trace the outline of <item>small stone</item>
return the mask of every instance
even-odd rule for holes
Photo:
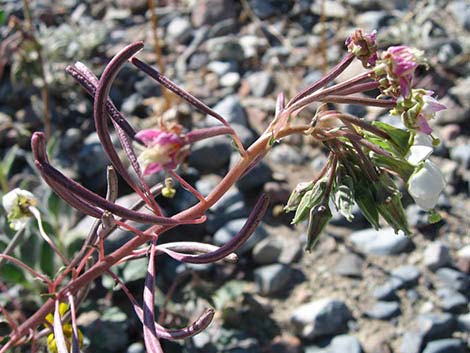
[[[265,265],[270,264],[277,262],[282,251],[281,244],[275,239],[271,237],[268,237],[257,244],[253,249],[253,254],[252,252],[253,259],[256,263]]]
[[[428,343],[422,353],[466,353],[462,340],[451,338],[447,339],[443,339],[434,341]]]
[[[396,287],[389,281],[380,286],[379,286],[374,289],[372,294],[374,298],[375,298],[382,301],[393,301],[397,299],[396,291]]]
[[[470,4],[465,0],[461,0],[455,1],[455,0],[448,3],[447,8],[452,14],[454,19],[458,20],[457,21],[465,30],[470,31]]]
[[[326,0],[321,4],[315,1],[311,6],[311,12],[317,15],[322,15],[331,18],[345,18],[347,15],[347,11],[339,2],[335,1]]]
[[[391,281],[397,289],[406,288],[412,287],[418,283],[418,280],[421,275],[419,269],[414,266],[404,265],[405,266],[400,266],[394,269],[391,273]]]
[[[204,173],[218,172],[221,168],[227,167],[229,162],[232,149],[229,138],[228,140],[226,136],[217,136],[215,137],[195,142],[192,146],[190,155],[188,159],[190,165]]]
[[[246,174],[239,179],[236,183],[237,187],[243,192],[250,192],[258,188],[262,188],[265,183],[271,180],[272,172],[267,163],[262,161],[256,165]],[[231,166],[235,165],[240,158],[239,153],[234,153],[231,158],[230,165]]]
[[[450,155],[451,159],[462,165],[465,169],[470,169],[470,144],[465,144],[467,145],[461,145],[457,146],[452,149],[451,148]]]
[[[237,66],[235,62],[231,61],[212,61],[207,65],[207,69],[217,74],[218,76],[222,76],[230,72],[236,72],[237,70],[236,66]]]
[[[345,334],[343,335],[339,335],[334,337],[331,342],[328,348],[328,353],[362,353],[363,351],[361,345],[359,341],[356,337],[349,335]]]
[[[257,97],[263,97],[269,94],[273,90],[274,86],[274,80],[273,76],[270,72],[264,71],[260,71],[251,74],[246,78],[250,86],[252,94]]]
[[[228,61],[233,60],[237,62],[240,62],[244,60],[244,52],[238,41],[236,37],[230,36],[223,36],[221,37],[212,38],[206,41],[206,50],[209,54],[210,61],[211,60]]]
[[[231,95],[226,97],[222,100],[217,103],[212,109],[222,116],[228,123],[232,124],[247,125],[247,118],[246,113],[244,109],[241,105],[238,97],[234,95]],[[218,125],[222,123],[220,123],[212,117],[207,117],[209,125]]]
[[[353,253],[349,253],[342,256],[339,261],[335,267],[335,273],[344,276],[351,277],[355,277],[357,278],[362,277],[363,267],[363,259],[359,256]]]
[[[133,343],[127,348],[126,353],[144,353],[146,352],[145,348],[143,344],[139,342],[134,342],[136,343]]]
[[[470,274],[470,245],[468,245],[460,249],[457,253],[457,259],[456,266],[459,270],[463,272],[463,273]]]
[[[240,83],[240,76],[238,72],[231,72],[224,74],[220,79],[220,85],[223,87],[237,87]]]
[[[347,323],[352,317],[350,312],[345,303],[339,300],[328,298],[324,298],[299,306],[294,312],[291,318],[294,325],[294,328],[297,334],[306,339],[312,339],[327,335],[335,335],[345,331],[347,328]]]
[[[204,25],[213,25],[218,22],[227,19],[236,19],[236,9],[234,0],[201,0],[195,2],[195,6],[192,8],[191,15],[191,21],[195,27],[200,27]]]
[[[400,231],[397,235],[392,228],[384,228],[378,231],[371,228],[354,232],[350,235],[350,239],[354,244],[358,248],[365,253],[382,256],[398,254],[409,248],[411,244],[411,240]]]
[[[442,286],[445,286],[456,290],[463,293],[467,291],[470,285],[469,276],[459,271],[455,270],[451,268],[441,268],[435,272]]]
[[[470,332],[470,313],[466,313],[466,314],[459,315],[457,318],[457,323],[459,331],[466,332]]]
[[[398,302],[391,302],[381,301],[383,302],[378,302],[371,308],[365,312],[366,316],[374,319],[383,320],[387,320],[394,317],[399,315],[401,311],[400,306]]]
[[[167,34],[166,39],[168,43],[174,44],[175,43],[184,43],[188,41],[191,37],[192,33],[192,29],[191,24],[187,18],[181,17],[175,17],[168,25],[166,34]]]
[[[65,135],[61,140],[61,146],[66,150],[76,146],[81,140],[82,138],[82,132],[80,129],[76,128],[70,128],[65,131]]]
[[[245,218],[233,220],[228,222],[214,234],[214,243],[219,246],[224,244],[231,240],[240,230],[248,220]],[[249,251],[259,242],[263,239],[267,237],[267,233],[265,229],[261,223],[250,237],[241,247],[236,253],[242,254]]]
[[[418,331],[423,337],[425,341],[442,338],[450,337],[454,330],[456,325],[455,320],[451,314],[445,313],[429,313],[427,314],[423,314],[418,316],[416,323],[416,327]]]
[[[423,256],[423,260],[426,267],[433,271],[435,271],[440,268],[450,264],[452,260],[450,256],[449,248],[444,244],[440,242],[433,242],[428,245],[425,250]]]
[[[443,311],[455,313],[463,310],[467,306],[468,302],[467,298],[462,294],[454,290],[447,288],[439,288],[436,293],[440,300],[439,304]]]
[[[395,18],[387,11],[383,10],[379,10],[377,11],[369,11],[363,12],[357,15],[355,20],[356,26],[362,28],[365,32],[369,32],[373,30],[378,30],[382,27],[386,26],[386,25]]]
[[[410,331],[406,331],[402,338],[402,339],[398,352],[399,353],[420,353],[422,344],[423,344],[423,337],[419,334],[416,332]]]
[[[250,7],[254,13],[259,19],[263,20],[276,15],[281,15],[289,12],[295,2],[291,0],[249,0]]]
[[[423,230],[431,226],[428,220],[428,213],[416,204],[410,204],[406,209],[406,215],[408,220],[409,226],[414,227],[419,230]]]
[[[268,296],[278,293],[284,289],[285,289],[290,280],[292,275],[292,271],[290,267],[286,265],[282,264],[273,264],[268,266],[260,267],[254,271],[254,277],[258,290],[261,295]]]
[[[281,144],[274,147],[271,151],[269,155],[269,160],[273,163],[280,165],[288,165],[286,164],[300,165],[305,162],[305,158],[301,152],[294,147],[286,144]]]

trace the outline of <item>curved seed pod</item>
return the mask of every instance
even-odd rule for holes
[[[269,205],[269,197],[265,194],[261,195],[249,216],[245,224],[235,237],[215,251],[206,254],[196,255],[183,254],[164,248],[160,248],[160,250],[179,261],[190,263],[202,264],[205,263],[211,263],[222,259],[240,248],[251,235],[258,226]]]

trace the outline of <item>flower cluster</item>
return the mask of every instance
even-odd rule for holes
[[[378,32],[374,31],[369,34],[364,34],[361,29],[356,29],[351,35],[346,38],[345,44],[350,52],[356,56],[362,63],[363,67],[371,67],[375,66],[378,58],[377,52],[376,33]]]
[[[16,188],[5,194],[2,198],[2,203],[5,210],[7,214],[8,220],[12,229],[17,230],[23,227],[27,220],[33,216],[31,212],[30,207],[35,207],[37,204],[37,200],[35,196],[30,192],[26,190]]]

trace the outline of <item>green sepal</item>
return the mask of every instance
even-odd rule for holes
[[[314,182],[303,182],[298,184],[292,192],[289,198],[285,207],[284,208],[285,212],[289,212],[293,211],[297,209],[300,203],[302,198],[305,194],[307,192],[313,188],[314,184]]]
[[[392,171],[396,173],[406,182],[415,171],[415,167],[404,159],[399,159],[395,157],[390,157],[378,154],[374,152],[371,152],[370,155],[372,161],[376,167],[384,168]]]
[[[370,124],[376,127],[385,132],[390,136],[391,140],[392,141],[388,141],[381,138],[378,142],[375,138],[373,142],[390,152],[397,152],[400,156],[405,157],[408,153],[410,147],[412,143],[412,137],[410,132],[406,130],[400,129],[386,123],[378,121],[375,121]],[[392,147],[394,151],[390,151]],[[387,148],[384,146],[388,144]],[[380,144],[378,143],[383,142]]]
[[[354,201],[353,182],[352,177],[348,175],[343,175],[338,182],[338,186],[334,189],[334,198],[333,196],[334,203],[339,212],[350,222],[354,219],[354,215],[352,214],[352,210],[354,205]]]
[[[430,224],[434,224],[442,220],[442,216],[434,209],[432,209],[428,211],[428,221]]]
[[[374,229],[379,230],[379,216],[376,199],[374,193],[371,189],[370,184],[365,182],[364,180],[355,184],[354,193],[355,200],[361,211],[361,212]]]
[[[326,187],[327,183],[326,179],[322,179],[315,184],[312,189],[306,192],[302,198],[298,206],[294,217],[291,223],[296,224],[307,219],[309,215],[310,210],[317,204],[322,200]]]

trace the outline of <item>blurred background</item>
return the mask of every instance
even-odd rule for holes
[[[204,225],[179,227],[165,234],[163,241],[198,240],[221,245],[230,239],[244,223],[256,197],[263,191],[272,196],[271,208],[255,234],[241,250],[239,264],[185,265],[164,257],[158,258],[157,299],[160,323],[170,328],[181,327],[195,319],[208,305],[216,308],[216,317],[208,329],[194,338],[174,343],[164,342],[165,352],[282,353],[395,353],[469,352],[470,334],[469,298],[470,294],[470,3],[465,0],[448,1],[362,0],[105,0],[101,1],[1,0],[0,17],[0,184],[3,194],[18,186],[38,195],[47,230],[65,253],[72,255],[79,247],[94,220],[80,215],[55,196],[39,177],[30,153],[31,132],[45,130],[53,166],[101,195],[105,193],[107,158],[93,129],[92,100],[64,71],[66,66],[81,60],[99,76],[109,59],[127,44],[141,40],[146,45],[137,57],[152,65],[224,116],[234,127],[246,147],[256,139],[273,118],[277,93],[284,92],[288,98],[318,79],[345,55],[344,39],[356,28],[378,31],[379,48],[402,44],[424,49],[430,67],[420,69],[417,85],[433,90],[447,108],[431,123],[441,141],[433,159],[442,169],[448,184],[437,205],[444,220],[428,226],[426,214],[403,192],[408,216],[414,235],[410,238],[395,235],[390,227],[376,233],[357,210],[352,224],[337,214],[313,252],[304,254],[306,225],[291,227],[291,215],[281,211],[292,189],[298,182],[310,180],[321,168],[327,157],[319,144],[305,136],[293,136],[276,145],[264,161],[242,179],[210,212]],[[127,298],[111,278],[103,277],[94,283],[79,312],[79,324],[86,338],[84,352],[144,352],[141,326]],[[136,130],[155,127],[161,119],[181,123],[185,129],[214,125],[214,121],[167,91],[129,64],[125,66],[114,84],[110,97]],[[177,170],[204,194],[208,194],[238,157],[229,138],[219,137],[195,143],[189,158]],[[28,274],[6,263],[0,267],[1,303],[21,319],[20,309],[30,315],[43,301],[40,287]],[[61,266],[39,234],[33,221],[25,229],[13,254],[29,265],[52,276]],[[147,265],[144,258],[114,269],[140,299]],[[382,109],[339,104],[337,108],[365,119],[378,119],[400,127],[400,120]],[[169,215],[195,204],[197,200],[180,188],[173,200],[160,200]],[[0,209],[0,250],[4,250],[14,235]],[[108,252],[117,248],[133,235],[119,230],[106,242]],[[129,206],[138,198],[121,182],[119,203]],[[358,61],[336,80],[346,80],[363,69]],[[315,111],[315,104],[299,118],[309,122]],[[0,336],[8,332],[5,319],[0,315]],[[163,172],[149,178],[151,183],[162,181],[165,176]],[[30,352],[27,347],[12,352]]]

